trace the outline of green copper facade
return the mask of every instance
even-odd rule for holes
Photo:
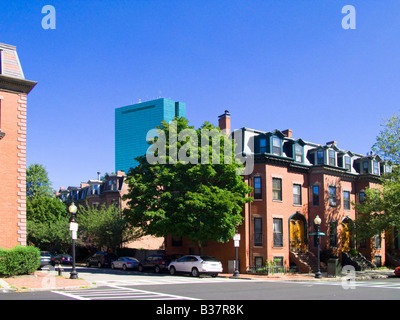
[[[154,100],[140,103],[115,109],[115,173],[119,170],[124,171],[128,173],[131,167],[135,167],[138,163],[135,158],[145,154],[149,146],[146,141],[146,136],[149,130],[153,129],[160,124],[162,120],[169,122],[173,120],[176,116],[181,117],[186,117],[186,105],[181,102],[176,102],[169,99],[162,98]]]

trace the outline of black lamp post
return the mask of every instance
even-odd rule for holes
[[[75,205],[73,201],[72,203],[69,207],[69,211],[71,215],[70,224],[70,228],[72,235],[72,270],[70,274],[70,279],[77,279],[78,275],[76,271],[75,260],[75,241],[77,237],[78,224],[75,221],[75,215],[77,211],[77,207]]]
[[[239,268],[238,263],[239,265],[238,256],[238,251],[240,236],[238,232],[238,226],[236,226],[236,233],[234,238],[235,254],[235,266],[234,270],[233,277],[239,277]]]
[[[315,219],[314,218],[314,223],[317,229],[317,271],[315,274],[315,278],[319,278],[318,279],[322,278],[322,276],[320,270],[320,232],[320,228],[321,220],[318,215],[317,215]]]

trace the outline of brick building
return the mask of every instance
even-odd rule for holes
[[[26,80],[22,70],[15,46],[4,44],[0,44],[0,165],[0,178],[1,182],[0,193],[0,248],[12,248],[17,245],[26,245],[26,151],[27,117],[27,95],[33,88],[36,84],[36,82]]]
[[[243,153],[254,160],[254,171],[243,179],[255,189],[251,195],[255,201],[246,205],[243,212],[245,222],[238,228],[241,235],[239,251],[239,260],[240,272],[245,272],[251,268],[265,265],[266,261],[273,261],[278,265],[287,267],[296,265],[301,272],[310,272],[315,262],[316,246],[315,237],[308,234],[315,232],[314,219],[317,215],[322,219],[321,229],[326,235],[321,237],[321,251],[343,259],[343,253],[356,249],[377,265],[385,265],[385,243],[381,234],[366,242],[357,242],[352,231],[352,226],[357,214],[351,203],[362,201],[366,187],[377,187],[381,173],[391,171],[391,167],[377,156],[371,155],[366,156],[349,151],[339,149],[335,141],[331,141],[323,145],[294,138],[291,130],[265,132],[246,128],[234,132],[243,136]],[[228,262],[235,260],[235,251],[233,241],[224,244],[206,243],[203,252],[218,257],[223,263],[224,270],[231,272],[233,264]],[[169,254],[187,254],[197,252],[196,246],[184,239],[170,236],[166,241],[166,249]],[[230,130],[230,114],[227,112],[219,118],[219,128]],[[398,232],[396,232],[390,245],[398,241]]]
[[[82,182],[79,187],[71,186],[67,188],[61,188],[57,193],[56,197],[62,201],[69,205],[73,201],[76,205],[91,206],[114,205],[121,209],[125,209],[126,203],[122,198],[128,191],[128,186],[125,182],[126,176],[125,172],[118,170],[116,174],[106,174],[101,180],[99,171],[97,179],[88,180],[87,182]],[[157,250],[164,249],[164,240],[165,239],[151,236],[145,236],[141,238],[124,245],[124,247],[138,249]]]

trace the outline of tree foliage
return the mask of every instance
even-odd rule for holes
[[[252,200],[247,196],[251,189],[235,171],[242,166],[232,157],[228,162],[224,153],[224,146],[233,149],[232,142],[223,135],[219,134],[220,146],[219,155],[221,162],[212,164],[212,142],[210,137],[208,146],[196,145],[190,137],[177,142],[175,147],[170,142],[170,125],[164,121],[158,128],[163,132],[166,138],[166,164],[161,161],[151,165],[147,160],[145,155],[137,158],[139,165],[129,172],[126,180],[129,186],[129,192],[125,197],[128,202],[128,207],[125,211],[127,217],[133,225],[142,229],[147,234],[162,237],[170,235],[186,237],[201,249],[203,242],[209,240],[220,242],[226,242],[233,237],[237,225],[240,225],[243,219],[242,212],[244,204]],[[203,126],[195,131],[198,142],[204,137],[204,130],[216,130],[220,133],[220,129],[206,122]],[[186,132],[193,129],[185,118],[177,118],[177,133]],[[177,148],[181,156],[189,160],[170,164],[172,148]],[[210,160],[208,164],[201,163],[200,158],[203,149],[210,154]],[[192,162],[198,160],[196,164]]]
[[[39,164],[31,164],[27,170],[27,199],[26,203],[27,225],[27,237],[28,241],[43,249],[47,249],[51,247],[55,247],[64,252],[70,246],[71,238],[69,231],[69,215],[66,205],[56,198],[52,192],[50,181],[47,172],[43,166]]]
[[[103,205],[99,207],[95,206],[84,206],[80,205],[77,215],[77,221],[79,224],[79,228],[80,240],[87,245],[92,245],[98,248],[106,247],[115,250],[120,247],[124,243],[131,241],[137,238],[141,235],[137,230],[132,229],[119,208],[114,205],[107,206]]]
[[[363,203],[356,204],[356,209],[358,213],[358,217],[356,220],[356,227],[358,239],[367,239],[377,234],[379,234],[392,227],[396,227],[400,230],[400,169],[398,165],[400,164],[400,120],[399,116],[394,116],[382,124],[384,128],[377,137],[377,140],[373,147],[374,151],[392,164],[392,173],[381,175],[381,188],[367,188],[365,192],[366,196]]]
[[[38,164],[32,164],[27,168],[26,177],[26,183],[27,195],[29,198],[41,196],[51,196],[52,192],[51,183],[48,177],[48,174],[46,170],[42,165]]]

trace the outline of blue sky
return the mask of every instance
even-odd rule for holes
[[[197,127],[207,120],[217,125],[217,117],[227,109],[232,113],[232,128],[247,127],[265,131],[293,129],[293,137],[322,144],[336,139],[339,148],[363,154],[369,152],[384,120],[399,112],[400,90],[400,1],[334,0],[190,0],[36,1],[8,1],[0,0],[0,42],[16,45],[26,79],[39,82],[28,97],[27,164],[39,163],[45,166],[55,189],[74,185],[97,177],[96,172],[114,172],[114,109],[138,102],[163,97],[186,102],[189,123]],[[56,30],[42,29],[42,8],[52,4],[56,10]],[[356,10],[356,30],[342,29],[343,5],[353,5]]]

